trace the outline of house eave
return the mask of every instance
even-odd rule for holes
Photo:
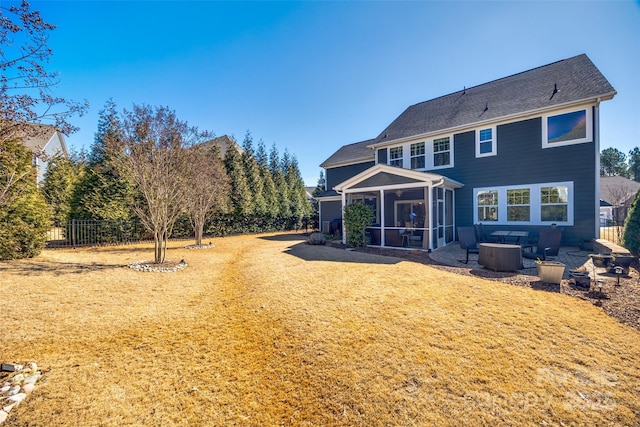
[[[392,140],[376,143],[366,146],[375,150],[380,148],[407,142],[419,139],[427,138],[439,135],[459,133],[480,127],[492,125],[498,125],[519,120],[525,120],[541,114],[569,108],[584,104],[597,104],[603,101],[612,99],[618,92],[614,90],[605,94],[560,104],[555,105],[552,107],[545,107],[512,114],[501,117],[497,119],[483,120],[453,127],[409,136]]]
[[[371,157],[353,159],[351,160],[341,162],[329,163],[324,162],[319,166],[326,169],[351,165],[364,163],[371,162],[375,161],[375,157],[371,155]]]

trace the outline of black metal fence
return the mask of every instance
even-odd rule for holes
[[[47,238],[47,248],[111,245],[134,243],[153,240],[153,235],[146,230],[139,221],[105,220],[71,220],[63,223],[56,224],[49,230]],[[309,224],[307,218],[283,217],[265,219],[248,217],[244,218],[235,218],[231,216],[221,216],[211,219],[205,226],[205,235],[214,237],[240,234],[292,230],[308,231]],[[194,237],[193,229],[188,219],[180,217],[173,226],[171,238],[181,239]]]
[[[101,245],[133,243],[153,239],[138,221],[102,220],[72,220],[59,224],[55,224],[48,233],[47,240],[47,247],[51,248],[60,247],[95,246]]]
[[[600,229],[600,239],[605,239],[611,242],[616,244],[621,245],[624,228],[624,221],[610,220],[606,220],[601,222]]]

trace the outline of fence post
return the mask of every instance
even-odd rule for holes
[[[74,218],[72,221],[71,233],[72,235],[72,245],[74,249],[76,246],[76,221]]]

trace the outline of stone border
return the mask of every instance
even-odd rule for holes
[[[2,366],[10,366],[14,369],[12,374],[4,382],[0,383],[0,424],[4,423],[7,419],[9,414],[14,407],[18,405],[35,389],[35,385],[42,375],[35,362],[28,362],[24,368],[20,365],[4,365]]]
[[[162,273],[167,272],[175,272],[183,270],[189,265],[183,260],[177,263],[173,262],[168,262],[166,266],[160,264],[156,264],[151,261],[146,261],[135,261],[127,265],[129,268],[137,271],[144,272],[158,272]]]

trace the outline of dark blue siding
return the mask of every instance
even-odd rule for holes
[[[589,240],[595,237],[595,223],[597,216],[595,209],[596,152],[593,142],[552,148],[542,149],[541,117],[523,121],[497,126],[497,156],[475,158],[475,132],[470,132],[454,135],[454,168],[436,171],[465,184],[463,188],[456,191],[456,225],[460,226],[471,225],[473,221],[473,188],[486,187],[547,182],[574,181],[574,227],[563,227],[563,244],[578,245],[584,240]],[[536,227],[531,227],[530,231],[535,231]],[[517,226],[523,229],[528,227]]]
[[[367,162],[332,168],[327,168],[326,172],[327,190],[330,190],[337,185],[350,178],[356,175],[373,166],[374,166],[374,161],[370,161],[372,162]]]

